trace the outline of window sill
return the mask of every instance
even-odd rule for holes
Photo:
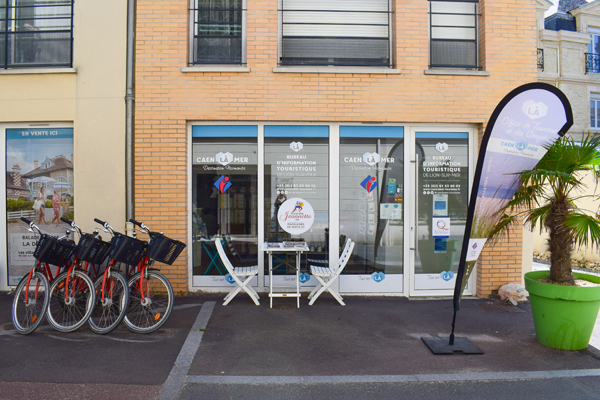
[[[22,69],[12,69],[0,70],[0,74],[10,75],[33,74],[73,74],[77,73],[77,68],[24,68]]]
[[[328,67],[306,66],[295,66],[293,67],[281,67],[273,68],[273,73],[311,73],[346,74],[401,74],[401,69],[393,69],[385,67]]]
[[[447,68],[449,69],[438,68],[440,69],[430,69],[424,70],[424,75],[454,75],[477,76],[490,76],[490,71],[465,70],[467,69],[453,69]]]
[[[247,73],[251,71],[251,68],[247,67],[239,66],[217,65],[213,65],[209,66],[200,66],[182,67],[180,71],[184,73],[207,72],[224,72],[237,73],[235,72],[243,73]]]

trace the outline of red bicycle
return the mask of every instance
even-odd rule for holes
[[[148,242],[143,241],[117,233],[107,222],[95,219],[105,230],[113,235],[113,241],[122,242],[119,250],[110,256],[126,265],[125,272],[128,282],[130,302],[123,322],[132,331],[138,333],[149,333],[158,329],[167,321],[173,308],[174,296],[172,287],[168,279],[153,267],[155,261],[171,265],[175,261],[185,246],[182,242],[170,239],[159,232],[153,232],[144,224],[131,219],[132,223],[139,227],[140,231],[150,236]]]
[[[96,230],[93,234],[83,233],[80,227],[73,221],[61,217],[62,221],[70,225],[72,229],[78,232],[80,238],[74,253],[75,258],[74,263],[87,273],[94,282],[94,287],[96,298],[92,313],[88,321],[93,332],[100,334],[106,334],[115,329],[123,319],[129,304],[129,292],[126,279],[115,267],[115,260],[108,255],[113,253],[118,243],[108,242],[103,241]]]
[[[45,316],[52,327],[60,332],[71,332],[82,326],[90,317],[95,299],[95,293],[92,282],[85,272],[76,268],[76,263],[69,263],[76,247],[75,243],[68,240],[68,235],[73,230],[68,230],[66,235],[58,239],[44,233],[31,221],[23,217],[21,220],[27,223],[31,232],[40,235],[34,255],[37,261],[35,265],[28,274],[23,277],[16,288],[12,306],[12,318],[15,329],[22,334],[28,334],[36,330]],[[56,266],[56,271],[53,275],[50,265]]]

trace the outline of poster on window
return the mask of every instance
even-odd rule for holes
[[[294,235],[302,234],[311,228],[315,219],[315,213],[310,203],[301,198],[292,198],[284,202],[280,207],[278,211],[278,220],[279,224],[284,231]]]
[[[73,218],[73,128],[44,128],[42,129],[6,129],[6,198],[8,279],[9,285],[16,285],[35,263],[34,253],[38,236],[28,231],[25,223],[21,221],[21,216],[31,220],[45,233],[58,238],[66,233],[66,225],[60,221],[60,217]]]

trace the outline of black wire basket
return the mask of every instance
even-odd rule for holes
[[[152,235],[152,239],[148,245],[147,252],[146,252],[149,257],[154,260],[166,264],[171,265],[177,258],[186,245],[179,241],[171,239],[161,234]]]
[[[76,245],[70,241],[60,241],[56,238],[43,233],[38,242],[34,253],[34,257],[41,262],[63,267],[69,261],[74,252]]]
[[[111,242],[106,242],[91,234],[83,234],[80,239],[75,250],[74,255],[81,260],[87,262],[95,264],[102,264],[107,257],[111,246]]]
[[[127,236],[120,233],[115,233],[115,236],[111,240],[111,244],[109,256],[117,262],[119,262],[134,266],[138,264],[144,254],[147,244],[146,242],[133,238]]]

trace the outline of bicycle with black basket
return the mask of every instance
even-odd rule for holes
[[[75,243],[67,239],[71,230],[67,230],[67,234],[58,239],[42,232],[32,221],[22,217],[22,221],[28,224],[29,231],[40,236],[34,252],[36,264],[21,280],[16,288],[12,306],[12,316],[13,324],[17,332],[23,334],[28,334],[34,331],[41,323],[45,315],[52,328],[62,332],[71,332],[82,326],[90,317],[95,299],[95,293],[92,282],[85,272],[77,268],[75,263],[70,262],[76,247]],[[56,273],[52,273],[51,265],[56,267]]]
[[[132,331],[138,333],[150,333],[161,327],[168,319],[173,309],[174,297],[172,286],[166,277],[153,268],[155,261],[171,265],[177,258],[185,246],[182,242],[170,239],[159,232],[151,232],[147,226],[132,219],[129,221],[139,227],[138,231],[150,235],[147,242],[115,232],[107,222],[95,218],[96,222],[102,225],[103,230],[113,235],[110,258],[125,265],[125,273],[129,290],[130,303],[123,322]]]
[[[126,279],[115,267],[115,261],[108,256],[112,248],[112,243],[103,241],[97,230],[92,234],[82,232],[81,228],[73,221],[61,217],[61,221],[70,225],[79,235],[79,240],[74,253],[75,258],[74,262],[79,265],[81,269],[87,272],[94,283],[96,298],[91,316],[88,321],[93,332],[100,334],[106,334],[115,329],[123,319],[129,303],[129,292]]]

